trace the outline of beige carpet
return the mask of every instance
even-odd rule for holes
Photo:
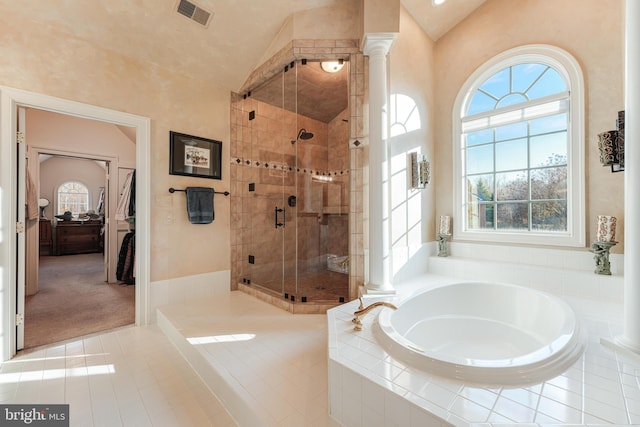
[[[25,349],[53,343],[134,323],[135,319],[135,286],[125,286],[118,284],[108,284],[103,281],[103,254],[90,254],[59,256],[44,256],[40,258],[39,283],[39,293],[25,298]]]

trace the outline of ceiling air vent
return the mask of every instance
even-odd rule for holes
[[[211,13],[186,0],[180,0],[177,7],[177,12],[187,17],[204,26],[207,26],[212,15]]]

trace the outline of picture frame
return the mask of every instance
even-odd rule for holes
[[[221,180],[222,141],[204,138],[177,132],[170,131],[170,174],[205,178]]]

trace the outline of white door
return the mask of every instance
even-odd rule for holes
[[[105,164],[105,180],[103,194],[101,195],[102,199],[102,209],[104,213],[104,222],[102,234],[104,261],[104,281],[109,283],[110,279],[110,273],[109,269],[110,263],[110,248],[109,243],[110,227],[109,206],[108,201],[109,189],[110,171],[111,165],[108,160]],[[100,211],[95,213],[100,214]]]
[[[25,235],[26,220],[25,215],[26,187],[26,113],[24,108],[18,107],[18,121],[17,125],[18,133],[16,137],[18,158],[17,179],[18,186],[17,191],[17,210],[16,214],[17,222],[17,255],[16,278],[17,282],[16,307],[16,351],[24,348],[24,323],[25,289],[25,260],[26,256]]]

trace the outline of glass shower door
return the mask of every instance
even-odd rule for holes
[[[300,298],[310,302],[332,301],[337,303],[341,298],[348,299],[349,269],[348,245],[349,153],[348,65],[336,73],[328,73],[319,62],[309,61],[299,66],[296,98],[298,105],[296,117],[299,130],[296,144],[297,176],[298,180],[297,191],[299,203],[297,218],[297,274],[296,293]],[[321,104],[313,101],[318,99],[314,88],[320,88],[331,93],[331,97]]]
[[[343,75],[335,74],[329,75],[317,62],[291,63],[281,72],[254,90],[243,101],[246,106],[247,121],[239,139],[244,150],[242,167],[238,168],[238,178],[243,184],[242,229],[244,271],[250,272],[251,285],[270,291],[293,302],[337,301],[348,298],[349,268],[348,248],[349,152],[348,66]]]
[[[283,282],[283,296],[293,302],[300,301],[296,294],[296,286],[298,273],[296,260],[298,253],[297,243],[298,227],[298,210],[297,177],[296,168],[297,162],[295,141],[297,129],[297,74],[300,67],[293,63],[286,67],[283,76],[283,104],[282,143],[281,147],[283,155],[282,192],[282,198],[283,212],[286,219],[286,223],[283,228],[282,252]]]
[[[247,149],[243,156],[242,179],[247,187],[243,189],[248,194],[243,222],[250,222],[247,250],[245,262],[251,274],[251,285],[280,295],[282,291],[282,233],[279,225],[283,220],[281,213],[276,211],[276,207],[280,207],[282,202],[281,177],[274,176],[270,168],[280,156],[275,148],[278,137],[276,124],[283,119],[277,104],[282,102],[282,97],[277,95],[282,89],[282,76],[276,76],[264,85],[258,88],[247,98],[249,107],[246,112],[248,122],[247,131],[241,138]],[[273,106],[260,100],[260,93],[276,93]]]
[[[285,284],[291,275],[295,276],[286,260],[295,258],[295,245],[288,243],[295,234],[295,216],[291,212],[292,207],[288,205],[290,195],[295,195],[295,183],[292,179],[291,166],[294,162],[289,134],[291,119],[286,108],[287,98],[287,85],[295,82],[295,74],[288,70],[275,76],[265,84],[253,91],[252,98],[252,112],[249,121],[250,132],[246,137],[250,142],[250,167],[244,167],[245,173],[250,174],[249,197],[251,229],[251,242],[249,246],[248,262],[251,270],[252,284],[282,296],[286,294]]]

